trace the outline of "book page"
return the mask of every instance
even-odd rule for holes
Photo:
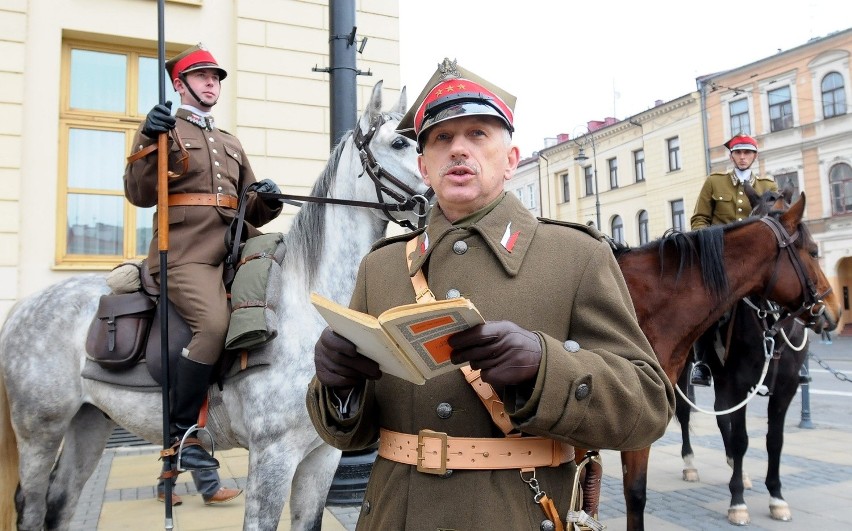
[[[450,371],[459,367],[450,361],[451,348],[448,343],[449,337],[453,334],[484,322],[483,318],[468,299],[459,298],[443,301],[403,306],[385,312],[379,318],[388,334],[404,349],[411,360],[427,379]]]
[[[358,352],[377,362],[383,372],[406,380],[419,385],[425,384],[425,379],[420,375],[418,370],[408,361],[398,347],[382,328],[377,319],[370,315],[352,310],[335,302],[313,293],[311,299],[316,309],[336,333],[346,338],[355,344]]]

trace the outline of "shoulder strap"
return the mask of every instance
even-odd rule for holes
[[[467,382],[471,385],[491,416],[493,421],[506,436],[520,436],[520,432],[515,431],[506,413],[504,405],[491,385],[481,379],[480,370],[475,370],[466,365],[460,368],[464,375]],[[435,298],[429,287],[422,270],[421,268],[411,279],[415,292],[416,303],[433,302]],[[406,258],[409,271],[412,261],[412,257],[417,245],[417,237],[413,237],[406,244]]]

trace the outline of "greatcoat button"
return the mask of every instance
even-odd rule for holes
[[[214,142],[215,141],[214,137],[210,137],[208,138],[210,142]]]
[[[575,398],[578,400],[583,400],[588,396],[590,392],[590,388],[588,384],[584,383],[578,386],[575,392]]]
[[[452,248],[454,253],[458,255],[464,254],[468,250],[468,246],[465,241],[459,240],[454,243]]]
[[[550,520],[543,520],[540,525],[540,530],[543,531],[554,531],[556,528],[554,522]]]
[[[221,187],[217,187],[217,191],[220,192],[224,191],[222,190],[224,189],[220,186]]]
[[[436,407],[436,412],[438,417],[442,419],[447,419],[452,415],[453,411],[452,407],[449,403],[443,402]]]
[[[369,501],[365,500],[362,505],[362,512],[365,514],[369,514],[371,509],[371,505]]]
[[[218,153],[217,149],[213,148],[215,149],[212,149],[212,151],[215,155],[216,154]]]
[[[580,350],[580,346],[576,341],[572,340],[566,340],[563,345],[565,349],[569,352],[573,352],[571,353],[577,352]]]
[[[450,289],[446,292],[446,298],[448,299],[459,298],[461,295],[460,291],[454,288]]]

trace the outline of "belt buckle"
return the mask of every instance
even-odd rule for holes
[[[417,471],[424,473],[438,475],[444,475],[447,471],[447,434],[443,432],[438,432],[426,429],[418,431],[417,454]],[[430,468],[423,465],[425,458],[423,455],[425,444],[425,439],[436,439],[440,441],[440,466],[437,468]]]
[[[223,204],[223,200],[226,194],[221,193],[217,193],[216,196],[216,206],[219,207],[228,206]]]

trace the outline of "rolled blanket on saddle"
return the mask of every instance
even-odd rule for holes
[[[225,348],[231,350],[251,349],[260,347],[275,338],[278,332],[277,306],[281,300],[283,282],[281,265],[285,252],[282,233],[270,233],[251,238],[246,241],[231,289],[231,302],[232,310],[228,332],[226,337]]]

